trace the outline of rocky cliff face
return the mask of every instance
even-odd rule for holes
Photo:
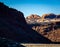
[[[2,3],[0,3],[0,37],[9,39],[23,43],[50,43],[51,41],[44,37],[40,34],[30,28],[27,24],[25,20],[24,16],[22,12],[15,10],[17,9],[10,8]]]
[[[49,24],[45,25],[40,25],[42,24],[37,25],[39,24],[31,25],[33,24],[30,25],[32,29],[36,31],[44,36],[49,39],[53,42],[60,42],[60,36],[59,38],[60,34],[60,24],[59,26],[60,22],[59,22],[56,24],[51,23],[49,26]]]
[[[34,24],[33,25],[34,21],[32,24],[29,24],[31,28],[39,33],[47,38],[53,42],[60,42],[60,36],[59,38],[60,34],[60,21],[48,22],[45,24],[44,20],[42,24],[38,22]],[[60,19],[60,15],[50,14],[44,14],[40,20],[44,19],[42,20],[48,19],[46,20],[51,19],[49,20],[53,19],[57,19],[55,20]],[[31,18],[30,17],[30,19],[31,19]],[[38,19],[37,18],[37,20],[38,20]],[[38,23],[39,23],[39,24],[38,25]],[[44,23],[44,24],[43,25],[43,23]]]
[[[52,13],[50,14],[43,14],[41,18],[39,15],[35,14],[36,15],[33,14],[27,17],[26,18],[26,22],[29,24],[33,24],[46,22],[50,22],[59,21],[60,17],[60,15],[56,15]]]
[[[30,24],[34,24],[39,22],[40,19],[41,21],[41,17],[39,15],[35,14],[31,14],[30,16],[26,17],[26,22]]]

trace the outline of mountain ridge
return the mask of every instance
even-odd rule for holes
[[[20,42],[21,43],[51,43],[51,41],[43,36],[32,29],[28,26],[25,20],[24,15],[22,12],[18,11],[15,9],[7,7],[7,6],[0,2],[0,37],[2,37],[16,41]]]

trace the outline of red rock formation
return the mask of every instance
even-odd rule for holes
[[[27,19],[29,18],[33,19],[31,18],[37,19],[41,18],[39,15],[35,14],[31,14],[30,16],[26,17]]]
[[[27,23],[38,23],[37,19],[38,20],[42,19],[41,18],[39,15],[33,14],[27,17],[26,18]]]
[[[36,25],[33,25],[31,24],[30,26],[31,26],[31,28],[44,36],[53,42],[60,42],[60,37],[59,36],[60,36],[60,25],[59,26],[60,22],[52,23],[49,25],[48,23],[47,25],[42,25],[40,24],[40,25],[37,25],[37,24]],[[31,25],[32,25],[32,26]]]
[[[60,22],[57,21],[56,22],[52,22],[51,23],[49,22],[49,23],[46,23],[46,26],[45,23],[43,22],[42,24],[40,23],[38,24],[38,22],[37,22],[34,24],[34,22],[31,23],[31,24],[29,24],[31,28],[46,37],[46,38],[50,39],[52,42],[60,42],[60,37],[59,37],[60,36],[60,32],[59,31],[60,31]],[[49,19],[51,20],[51,19],[55,19],[56,18],[56,19],[59,19],[60,18],[60,15],[55,15],[55,14],[44,14],[40,20],[44,21],[47,18],[47,21]],[[27,19],[30,19],[30,22],[32,18],[34,19],[34,17],[31,17]],[[37,20],[39,20],[38,18]],[[29,16],[28,16],[29,17]],[[52,18],[51,17],[52,17]],[[35,18],[36,19],[36,18]],[[44,24],[43,23],[44,23]]]

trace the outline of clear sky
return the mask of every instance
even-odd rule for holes
[[[2,2],[8,6],[16,9],[23,12],[25,17],[30,15],[31,14],[37,14],[41,16],[43,15],[41,14],[49,13],[60,14],[60,0],[0,0],[0,2]]]

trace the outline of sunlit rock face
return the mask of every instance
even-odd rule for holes
[[[32,24],[41,23],[46,22],[46,23],[51,22],[52,22],[58,19],[59,15],[56,15],[52,13],[50,14],[43,14],[41,18],[39,15],[35,14],[31,14],[31,15],[26,17],[26,21],[28,24]],[[45,24],[45,23],[44,23],[44,24]]]
[[[17,9],[10,8],[2,3],[0,3],[0,37],[2,37],[16,41],[23,43],[51,43],[51,41],[44,37],[40,34],[30,28],[27,24],[25,20],[24,16],[22,12],[15,10]]]
[[[55,14],[44,14],[44,15],[42,15],[42,17],[38,19],[37,19],[38,16],[34,19],[34,17],[32,17],[32,15],[27,17],[28,20],[27,21],[29,20],[32,21],[31,19],[34,19],[33,21],[36,19],[37,19],[38,22],[35,21],[36,23],[33,22],[32,23],[31,22],[29,23],[29,22],[27,22],[29,25],[33,30],[37,31],[40,34],[52,41],[52,42],[60,42],[60,37],[59,37],[60,36],[60,15],[55,15]],[[41,23],[40,21],[42,21]],[[40,20],[40,21],[39,20]],[[46,21],[46,22],[45,22]],[[40,23],[39,22],[40,22]],[[31,24],[30,23],[31,23]]]
[[[60,42],[60,36],[59,38],[60,34],[60,22],[55,22],[57,23],[53,23],[45,25],[40,25],[42,24],[36,25],[38,24],[32,25],[31,23],[32,27],[30,27],[34,30],[35,30],[39,33],[51,40],[53,42]]]
[[[42,20],[43,23],[41,24],[41,22],[38,24],[38,22],[35,23],[34,25],[34,22],[32,22],[31,24],[29,24],[31,28],[47,38],[53,42],[60,42],[60,37],[59,36],[60,36],[60,32],[59,31],[60,31],[60,15],[55,15],[55,14],[44,14],[40,20],[40,22]],[[49,22],[45,23],[45,21],[47,21],[48,20]],[[39,19],[36,19],[39,20]],[[31,18],[30,19],[31,20]],[[35,19],[33,18],[33,19]],[[28,16],[29,17],[29,16]],[[43,24],[44,23],[44,24]]]
[[[33,24],[38,23],[40,23],[38,22],[42,19],[41,18],[39,15],[35,14],[31,14],[30,16],[26,17],[26,22],[30,24],[35,23]]]

